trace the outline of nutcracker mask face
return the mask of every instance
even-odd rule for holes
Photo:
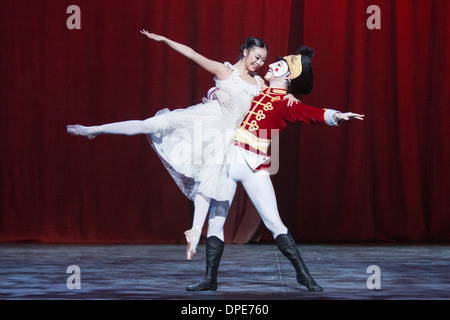
[[[283,57],[279,57],[277,63],[271,64],[270,69],[265,79],[268,81],[271,79],[276,79],[285,78],[285,80],[288,85],[289,92],[293,94],[308,94],[312,91],[314,83],[314,75],[311,60],[314,55],[314,50],[306,46],[304,46],[299,49],[295,55],[290,55]],[[288,72],[283,75],[283,74],[287,68]]]
[[[276,62],[269,65],[269,70],[268,72],[272,74],[274,78],[286,77],[289,72],[289,67],[286,61],[282,60],[280,60]]]

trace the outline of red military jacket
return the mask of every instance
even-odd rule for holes
[[[290,122],[314,124],[318,124],[339,125],[332,120],[332,116],[338,111],[327,109],[308,106],[302,103],[297,103],[290,107],[288,105],[288,101],[285,97],[287,90],[275,88],[266,88],[260,95],[256,96],[252,102],[251,107],[248,113],[245,117],[235,136],[236,145],[245,150],[244,156],[251,167],[255,170],[261,169],[261,166],[269,161],[268,151],[272,138],[278,135]]]

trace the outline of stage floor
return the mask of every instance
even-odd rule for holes
[[[311,274],[324,289],[323,293],[311,293],[297,283],[294,270],[289,262],[274,245],[226,245],[219,272],[218,292],[186,292],[185,287],[203,279],[205,267],[205,246],[201,243],[195,260],[191,262],[185,261],[185,245],[51,245],[29,244],[1,244],[0,249],[0,299],[114,299],[183,300],[281,300],[336,299],[340,300],[405,299],[450,299],[450,245],[298,245]],[[79,266],[79,273],[66,273],[69,266]],[[379,273],[368,272],[368,266],[379,266]],[[380,284],[380,289],[370,288],[373,284]],[[80,284],[80,289],[69,287]]]

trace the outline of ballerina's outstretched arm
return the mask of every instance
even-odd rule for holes
[[[209,59],[198,53],[196,51],[189,47],[180,43],[178,43],[163,36],[148,32],[147,30],[141,30],[141,33],[145,35],[149,38],[153,40],[163,42],[176,51],[180,53],[193,61],[206,70],[214,75],[220,80],[227,78],[231,73],[231,71],[225,64]]]

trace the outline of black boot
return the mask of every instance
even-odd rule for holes
[[[204,279],[198,283],[194,285],[189,286],[185,289],[188,291],[217,291],[217,278],[218,270],[221,258],[223,253],[224,247],[224,242],[217,237],[213,236],[206,239],[206,274]]]
[[[295,269],[297,273],[297,281],[302,285],[306,286],[309,291],[323,291],[323,289],[315,282],[313,278],[310,274],[304,262],[292,236],[289,232],[286,234],[278,235],[275,241],[276,244],[285,257],[291,262]]]

